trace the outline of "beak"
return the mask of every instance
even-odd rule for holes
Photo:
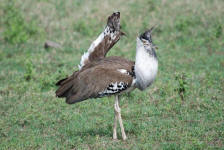
[[[158,26],[157,25],[153,25],[149,30],[149,31],[151,34],[153,30],[154,32],[154,28],[155,30]]]

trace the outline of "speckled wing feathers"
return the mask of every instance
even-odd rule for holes
[[[77,75],[73,77],[72,84],[72,86],[67,93],[66,100],[66,102],[70,104],[85,100],[89,98],[96,98],[110,95],[117,94],[127,89],[132,85],[133,78],[134,77],[129,74],[125,74],[118,71],[120,69],[124,69],[128,71],[128,72],[132,72],[132,67],[133,69],[134,62],[125,59],[120,57],[109,57],[103,59],[88,66],[88,65],[81,71],[79,71]],[[110,93],[106,91],[110,89],[110,84],[119,88],[115,89]]]
[[[56,97],[66,97],[66,102],[70,104],[85,100],[89,98],[94,98],[117,94],[129,88],[132,84],[134,72],[133,70],[134,62],[128,60],[123,58],[114,56],[115,57],[109,57],[105,58],[107,53],[120,38],[120,36],[125,34],[120,30],[120,14],[121,13],[117,12],[112,14],[112,15],[108,17],[107,25],[104,31],[100,35],[91,45],[87,52],[82,56],[79,67],[79,70],[75,72],[70,76],[57,82],[56,86],[60,86],[59,87],[56,92]]]
[[[124,34],[121,30],[120,32],[120,14],[121,13],[117,12],[108,17],[107,25],[104,30],[98,37],[95,41],[93,41],[88,50],[86,53],[84,53],[82,57],[79,65],[79,69],[82,70],[80,69],[86,65],[86,64],[91,63],[94,61],[98,61],[100,59],[104,58],[109,50],[119,41],[120,37],[120,36]]]

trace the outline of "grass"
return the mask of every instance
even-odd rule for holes
[[[26,25],[35,20],[34,30],[38,32],[22,43],[12,44],[6,41],[3,33],[7,28],[2,20],[0,28],[0,149],[170,149],[224,149],[224,38],[223,27],[224,21],[224,2],[220,0],[179,1],[175,0],[145,0],[139,1],[135,0],[129,1],[121,0],[117,2],[100,0],[94,1],[81,0],[71,1],[41,0],[35,1],[23,0],[16,0],[15,8]],[[81,56],[104,28],[106,21],[106,17],[116,10],[121,11],[121,19],[122,29],[127,33],[127,37],[123,38],[114,46],[108,55],[118,55],[134,60],[135,56],[136,36],[147,28],[158,25],[153,34],[154,43],[160,48],[157,52],[159,63],[159,70],[157,78],[153,85],[144,92],[136,90],[129,95],[123,96],[121,102],[122,116],[128,139],[127,141],[112,141],[113,109],[114,98],[93,99],[73,105],[68,105],[61,99],[54,97],[56,88],[54,84],[57,80],[70,74],[76,69]],[[46,40],[56,41],[62,45],[62,49],[44,49],[43,45]],[[0,0],[0,8],[6,5],[8,0]],[[0,16],[7,16],[7,12],[0,10]],[[118,138],[121,139],[121,135],[118,131]],[[21,37],[16,34],[16,38]]]

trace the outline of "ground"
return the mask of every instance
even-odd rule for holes
[[[224,39],[224,16],[224,0],[188,0],[184,1],[178,0],[132,0],[108,1],[98,0],[94,1],[80,0],[68,0],[64,1],[50,0],[40,0],[36,1],[22,0],[11,1],[5,0],[0,0],[0,81],[0,149],[224,149]],[[155,82],[144,92],[137,90],[128,95],[124,95],[121,99],[121,108],[124,126],[128,137],[127,141],[122,141],[119,129],[117,141],[112,140],[112,129],[114,113],[113,107],[114,97],[109,97],[98,99],[92,99],[72,105],[67,105],[63,99],[55,98],[56,81],[77,70],[81,55],[87,50],[91,43],[104,29],[107,17],[114,11],[120,11],[122,30],[128,35],[120,40],[110,51],[109,55],[121,56],[135,61],[136,37],[146,29],[156,25],[152,37],[154,42],[158,47],[157,54],[159,61],[159,70]],[[45,49],[43,43],[48,40],[54,41],[60,44],[62,48],[53,48]]]

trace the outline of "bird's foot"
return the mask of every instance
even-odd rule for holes
[[[124,141],[127,140],[127,136],[126,135],[122,135],[122,138]]]
[[[118,132],[114,131],[113,136],[113,140],[117,140],[117,133]]]

